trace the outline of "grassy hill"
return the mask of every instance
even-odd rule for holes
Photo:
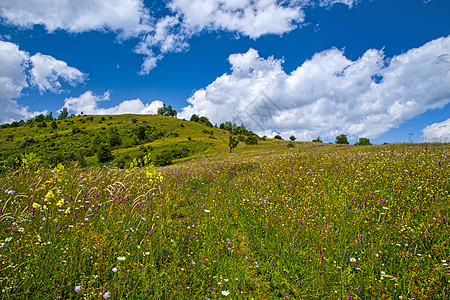
[[[16,163],[24,154],[33,153],[40,157],[45,165],[55,165],[60,162],[65,163],[76,162],[84,166],[92,166],[109,162],[116,166],[122,167],[127,166],[135,159],[142,159],[145,155],[149,155],[156,165],[166,165],[178,160],[195,155],[210,153],[223,153],[229,151],[228,144],[229,132],[197,122],[193,122],[156,115],[121,115],[117,116],[82,116],[72,117],[62,120],[32,122],[21,126],[4,128],[0,128],[0,161],[10,165]],[[99,152],[110,149],[112,155],[100,160]],[[241,143],[240,148],[245,148],[245,143]]]
[[[449,299],[450,215],[449,144],[403,144],[360,147],[298,142],[288,148],[289,141],[260,140],[257,145],[241,144],[229,154],[227,131],[192,122],[156,116],[99,116],[83,122],[80,117],[57,122],[57,131],[39,127],[2,128],[1,143],[11,151],[31,150],[45,155],[44,147],[61,147],[68,141],[77,149],[89,149],[91,140],[114,134],[108,128],[116,127],[124,146],[113,149],[115,157],[136,157],[185,147],[193,150],[187,157],[175,159],[176,164],[161,167],[131,168],[121,169],[96,166],[96,156],[86,157],[88,168],[71,163],[50,167],[22,163],[19,167],[3,169],[0,178],[0,287],[2,299],[228,299]],[[146,126],[145,135],[157,139],[133,146],[134,135],[139,126]],[[21,145],[32,137],[36,141],[16,150],[14,145]],[[54,134],[61,142],[51,146]]]

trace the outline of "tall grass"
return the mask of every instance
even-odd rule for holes
[[[2,298],[65,299],[95,298],[166,299],[340,299],[448,299],[450,295],[450,277],[448,263],[450,259],[449,202],[449,144],[402,145],[359,147],[319,147],[310,143],[290,150],[285,148],[270,152],[253,152],[209,157],[160,169],[156,172],[148,169],[116,170],[104,168],[81,169],[58,167],[52,170],[6,170],[0,179],[0,286]]]

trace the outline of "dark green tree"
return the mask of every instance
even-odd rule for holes
[[[236,138],[235,136],[230,135],[229,138],[229,145],[228,143],[230,150],[230,154],[232,151],[232,149],[236,148],[239,142]]]
[[[64,107],[61,112],[58,118],[58,120],[62,120],[67,118],[69,114],[68,111],[69,110],[65,107]]]
[[[274,138],[275,139],[283,140],[283,138],[279,135],[275,135]]]
[[[340,135],[335,138],[335,144],[349,144],[348,140],[347,135],[343,134]]]
[[[57,124],[55,120],[54,119],[51,123],[51,128],[55,130],[56,129],[58,128]]]
[[[198,115],[194,114],[193,114],[190,119],[190,121],[194,122],[198,122],[200,118],[199,117]]]
[[[166,104],[163,104],[163,107],[158,108],[157,113],[159,115],[172,117],[176,117],[177,116],[177,112],[170,106],[172,105],[166,106]]]
[[[291,141],[295,141],[296,139],[297,138],[293,135],[292,135],[289,137]]]
[[[355,142],[355,145],[362,146],[373,145],[370,142],[370,140],[366,138],[359,138],[359,140],[356,144]]]
[[[105,143],[102,143],[98,148],[97,152],[97,156],[98,160],[100,163],[104,163],[112,160],[113,158],[113,154],[112,156],[111,150],[109,145]]]
[[[318,142],[322,143],[323,142],[321,138],[320,137],[319,135],[316,139],[312,140],[312,142]]]
[[[144,126],[139,126],[136,134],[139,140],[142,141],[146,140],[147,135],[146,134],[146,127]]]
[[[245,141],[245,144],[250,145],[257,145],[258,143],[258,137],[254,135],[250,135],[252,136],[248,136]]]

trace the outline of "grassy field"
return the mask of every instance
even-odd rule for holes
[[[119,170],[106,167],[84,168],[58,166],[53,169],[9,168],[0,176],[0,296],[5,299],[104,299],[312,299],[450,299],[450,262],[449,144],[406,144],[362,147],[329,145],[318,143],[295,143],[295,148],[287,148],[284,141],[269,140],[254,146],[239,145],[230,155],[226,146],[167,167]]]

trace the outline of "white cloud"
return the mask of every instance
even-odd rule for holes
[[[450,118],[440,123],[436,123],[428,126],[422,130],[425,140],[429,142],[450,142]]]
[[[194,35],[207,31],[226,31],[255,39],[268,34],[282,35],[299,27],[305,20],[304,8],[308,6],[315,6],[328,7],[338,3],[345,4],[351,8],[358,0],[167,0],[167,6],[170,12],[166,15],[159,18],[152,17],[150,11],[144,4],[144,0],[85,0],[81,1],[59,0],[0,0],[0,15],[7,23],[24,28],[30,28],[36,25],[43,25],[47,31],[64,30],[77,33],[94,30],[101,31],[112,31],[118,33],[120,40],[132,37],[139,37],[140,41],[135,49],[136,53],[144,55],[144,60],[140,74],[147,74],[156,66],[158,61],[167,53],[179,52],[188,49],[188,40]]]
[[[163,102],[159,101],[154,101],[149,104],[145,104],[139,99],[122,101],[118,106],[107,108],[99,108],[98,103],[102,101],[106,101],[110,100],[110,93],[106,92],[103,96],[96,95],[91,91],[87,91],[79,97],[69,98],[65,99],[64,107],[70,112],[77,114],[81,113],[91,115],[107,115],[130,114],[157,114],[157,109],[163,106]]]
[[[37,85],[37,86],[41,92],[47,90],[57,93],[61,91],[61,85],[58,79],[63,79],[73,86],[84,81],[86,76],[76,68],[69,67],[66,62],[58,60],[50,56],[38,53],[29,58],[32,64],[32,68],[30,72],[32,82]]]
[[[0,14],[11,24],[22,27],[29,28],[37,24],[44,25],[47,31],[52,32],[59,29],[66,30],[70,32],[81,32],[93,30],[104,30],[108,29],[119,32],[125,37],[136,36],[141,33],[150,30],[150,19],[148,9],[145,8],[142,0],[86,0],[80,1],[58,0],[0,0]]]
[[[259,57],[258,52],[252,48],[245,54],[230,55],[231,73],[222,75],[204,89],[199,90],[188,100],[190,104],[178,115],[182,118],[188,118],[194,113],[207,116],[215,122],[233,121],[244,124],[260,134],[273,135],[275,131],[285,137],[294,134],[298,139],[309,140],[318,136],[332,139],[340,133],[346,133],[355,138],[360,137],[374,138],[409,119],[430,109],[441,108],[450,102],[450,37],[445,37],[430,42],[417,49],[412,49],[403,54],[387,59],[382,51],[371,49],[356,61],[349,60],[340,49],[330,49],[316,54],[291,73],[287,75],[282,68],[283,61],[270,57],[266,59]]]
[[[226,31],[256,39],[264,35],[282,35],[299,27],[305,21],[305,14],[303,8],[307,6],[331,6],[337,3],[342,3],[351,7],[357,0],[320,0],[319,2],[310,0],[229,0],[170,0],[168,6],[173,13],[158,20],[153,28],[141,41],[136,48],[135,52],[146,56],[140,74],[148,74],[156,65],[157,61],[161,59],[165,53],[178,52],[188,49],[188,41],[192,36],[207,31]],[[154,50],[160,52],[159,56],[154,54]]]
[[[47,112],[30,112],[28,107],[21,106],[17,103],[17,99],[21,97],[23,89],[29,87],[29,82],[38,86],[41,91],[49,90],[55,92],[60,91],[61,85],[58,79],[63,79],[67,81],[71,84],[74,84],[84,80],[84,76],[81,72],[74,68],[68,67],[66,63],[55,59],[53,57],[37,54],[30,58],[29,53],[19,49],[18,45],[8,42],[0,41],[0,105],[2,109],[0,112],[0,123],[7,123],[32,117],[38,114]],[[43,67],[44,62],[49,65]]]

